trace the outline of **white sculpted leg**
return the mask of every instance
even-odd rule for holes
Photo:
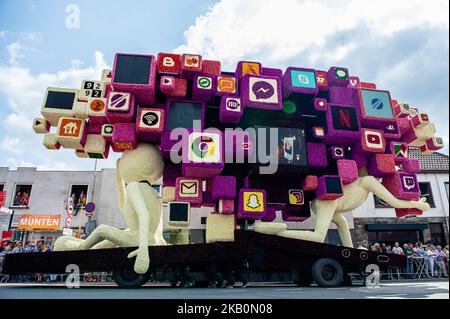
[[[332,222],[336,224],[341,241],[343,246],[353,248],[353,244],[348,224],[346,219],[339,213],[335,213],[333,217]]]
[[[280,232],[278,235],[284,237],[304,240],[318,242],[322,243],[324,242],[330,225],[336,209],[336,204],[332,201],[314,200],[312,204],[313,210],[315,211],[316,217],[315,226],[314,231],[285,230]]]
[[[389,205],[395,208],[413,208],[418,209],[422,211],[427,211],[430,209],[430,205],[427,203],[425,198],[423,198],[419,201],[410,201],[402,200],[398,199],[391,194],[377,179],[371,176],[367,176],[360,178],[360,186],[371,192]]]

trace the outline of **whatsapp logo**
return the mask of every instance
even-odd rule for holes
[[[211,89],[212,87],[212,82],[211,78],[207,77],[199,77],[197,82],[199,87],[203,89]]]

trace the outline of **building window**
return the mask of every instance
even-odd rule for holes
[[[69,195],[68,204],[72,204],[74,207],[74,216],[76,216],[80,210],[81,209],[86,205],[89,186],[87,185],[71,185]]]
[[[438,245],[445,246],[447,243],[444,232],[443,225],[444,224],[438,223],[430,223],[429,226],[430,233],[431,237],[431,241],[433,244]]]
[[[428,203],[432,209],[436,207],[435,204],[430,183],[419,183],[420,190],[421,192],[421,196],[426,198]]]
[[[0,184],[0,191],[3,191],[4,189],[4,184]]]
[[[29,207],[29,203],[32,187],[32,185],[28,184],[16,184],[14,192],[11,201],[11,207],[14,208],[27,208]]]
[[[392,207],[380,199],[376,196],[374,194],[374,200],[376,209],[377,208],[392,208]]]
[[[445,189],[447,194],[448,200],[449,198],[449,192],[450,194],[449,185],[450,187],[449,182],[445,182],[444,185],[445,183]]]

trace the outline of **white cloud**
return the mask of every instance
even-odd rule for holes
[[[94,51],[93,62],[84,68],[77,67],[73,65],[55,73],[44,73],[34,74],[30,69],[17,66],[0,66],[0,94],[7,102],[7,107],[1,106],[1,110],[6,117],[0,124],[4,137],[0,142],[0,148],[3,152],[3,158],[0,162],[12,167],[23,166],[36,166],[40,169],[69,169],[73,170],[91,168],[92,161],[77,158],[72,150],[62,150],[50,153],[42,144],[43,135],[36,135],[32,129],[32,118],[41,116],[40,109],[46,88],[50,86],[76,88],[80,87],[82,80],[89,79],[100,79],[102,69],[109,68],[103,54],[98,51]],[[103,162],[100,166],[115,166]],[[79,61],[80,66],[84,61]]]
[[[14,153],[19,153],[17,154],[23,153],[24,149],[20,139],[16,137],[13,138],[9,136],[6,136],[0,143],[0,149],[4,151],[6,151]]]
[[[209,57],[222,60],[227,68],[234,67],[237,61],[248,56],[259,57],[258,61],[263,61],[269,64],[282,59],[288,59],[297,55],[309,48],[314,47],[320,50],[330,36],[342,31],[365,27],[369,30],[366,37],[378,34],[385,36],[416,26],[424,25],[448,28],[449,22],[448,16],[449,2],[445,0],[426,1],[418,0],[379,0],[375,1],[347,0],[323,0],[319,1],[303,0],[286,0],[282,1],[256,0],[241,1],[235,0],[222,0],[211,8],[207,13],[197,18],[195,22],[184,34],[186,42],[174,51],[181,52],[197,52]]]
[[[0,31],[0,38],[4,38],[6,36],[7,32],[8,31],[2,30],[4,31]]]
[[[9,64],[14,66],[18,64],[19,60],[25,57],[24,48],[20,41],[16,41],[6,46],[9,56],[9,61],[8,59]]]
[[[448,60],[449,0],[424,1],[420,0],[313,0],[284,0],[280,1],[260,0],[221,0],[195,21],[184,33],[185,42],[173,51],[198,53],[209,59],[217,59],[221,61],[224,70],[234,71],[238,60],[260,61],[263,65],[282,68],[293,65],[327,70],[331,66],[336,65],[349,67],[351,73],[360,76],[364,81],[375,82],[380,88],[391,90],[393,97],[409,103],[428,113],[438,126],[438,134],[448,137]]]

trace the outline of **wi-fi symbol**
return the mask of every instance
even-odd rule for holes
[[[148,113],[144,114],[142,118],[144,123],[149,126],[153,126],[154,125],[158,122],[159,118],[157,114],[153,112],[146,112]]]

